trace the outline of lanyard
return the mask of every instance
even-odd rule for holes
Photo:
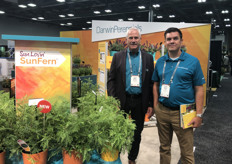
[[[169,85],[170,85],[173,80],[174,76],[178,66],[179,66],[180,62],[180,60],[178,60],[178,62],[172,75],[170,80]],[[164,79],[165,81],[164,76],[166,65],[166,61],[165,61],[163,69],[162,78],[162,84],[164,84]]]
[[[129,52],[129,47],[127,53],[128,56],[130,68],[130,72],[132,76],[132,69],[131,60]],[[139,63],[138,76],[140,75],[141,65],[141,52],[139,49],[139,55],[140,59],[139,57]]]

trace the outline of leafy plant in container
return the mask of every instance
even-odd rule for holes
[[[131,144],[133,140],[133,136],[135,127],[135,124],[130,120],[125,112],[119,110],[119,102],[112,97],[105,97],[105,95],[94,95],[93,93],[89,93],[85,96],[80,98],[80,103],[78,104],[80,111],[78,112],[80,117],[86,117],[94,112],[96,116],[94,119],[90,120],[92,125],[95,125],[90,132],[93,137],[94,135],[94,143],[93,148],[97,150],[101,154],[107,152],[114,153],[119,151],[122,152],[129,151],[131,148]],[[118,157],[118,155],[115,156]]]
[[[44,126],[45,121],[44,116],[36,106],[29,106],[22,102],[28,102],[26,97],[25,99],[20,100],[21,102],[17,101],[17,107],[16,112],[17,114],[16,119],[16,123],[14,127],[15,139],[15,143],[12,147],[11,151],[14,155],[14,153],[18,155],[22,152],[23,156],[23,159],[25,156],[25,160],[28,160],[33,163],[38,162],[38,160],[42,160],[40,153],[41,155],[41,153],[45,155],[43,160],[46,161],[47,159],[47,151],[48,147],[44,148],[42,141],[46,130],[46,126]],[[30,151],[25,151],[21,149],[17,142],[18,139],[25,141],[30,148]],[[33,156],[35,155],[40,157],[41,158],[35,157]]]
[[[75,57],[73,57],[73,64],[80,65],[81,61],[81,59],[77,56]]]
[[[82,117],[78,114],[80,113],[78,112],[74,114],[70,114],[69,120],[65,124],[61,126],[58,132],[57,138],[59,141],[60,146],[64,149],[64,154],[68,154],[75,157],[74,159],[80,163],[82,163],[82,161],[89,160],[91,155],[91,151],[93,150],[93,145],[94,137],[92,134],[93,129],[91,128],[94,127],[94,126],[89,119],[94,119],[94,113],[88,116]],[[64,163],[67,163],[66,160],[67,157],[64,157]]]
[[[15,120],[15,116],[14,99],[10,99],[9,97],[9,93],[5,93],[1,91],[0,92],[0,117],[1,115],[0,124],[0,153],[4,153],[8,149],[9,149],[12,143],[12,138],[14,135],[14,131]],[[4,154],[2,159],[0,159],[0,163],[4,163]]]
[[[161,50],[161,46],[162,42],[161,41],[159,45],[158,43],[156,44],[148,43],[148,41],[145,42],[145,43],[141,45],[141,50],[143,50],[149,53],[153,54],[153,53],[158,51]]]
[[[10,90],[11,80],[9,78],[5,77],[4,77],[2,82],[1,83],[2,86],[4,91],[9,92]]]
[[[69,102],[65,101],[56,101],[56,103],[54,99],[49,99],[49,103],[50,101],[52,105],[53,104],[52,108],[50,112],[46,114],[45,125],[45,130],[43,134],[43,138],[41,140],[41,147],[44,149],[42,150],[49,149],[49,156],[48,161],[58,161],[63,160],[59,158],[62,157],[62,151],[63,147],[60,146],[58,138],[59,138],[58,133],[59,132],[61,127],[67,123],[71,114],[70,113],[70,106]]]
[[[119,39],[114,40],[116,41],[109,41],[108,48],[109,51],[119,51],[124,50],[127,44],[126,45],[126,41],[122,41]]]

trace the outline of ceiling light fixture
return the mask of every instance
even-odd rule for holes
[[[61,18],[67,17],[64,15],[59,15],[59,17],[63,17]]]
[[[231,27],[231,25],[229,24],[224,25],[227,27]]]
[[[206,2],[206,0],[198,0],[198,3],[202,3]]]
[[[217,25],[216,24],[215,28],[219,28],[221,26]]]
[[[145,6],[138,6],[139,9],[145,9]]]
[[[100,14],[102,12],[98,11],[94,11],[95,14]]]
[[[159,8],[161,6],[158,4],[154,4],[153,7],[155,8]]]
[[[89,24],[93,23],[90,21],[85,22],[88,24]]]
[[[19,4],[18,7],[23,8],[27,8],[27,6],[23,4]]]
[[[113,11],[109,9],[106,9],[105,12],[107,13],[111,13]]]
[[[65,2],[65,0],[55,0],[58,2]]]
[[[36,7],[37,5],[33,3],[28,3],[30,4],[26,4],[31,7]]]
[[[33,20],[37,20],[37,18],[30,18]]]
[[[128,18],[128,20],[132,21],[134,19],[132,18]]]
[[[221,13],[224,14],[228,14],[230,12],[227,10],[222,10]]]
[[[70,17],[73,17],[75,15],[73,14],[69,13],[71,14],[66,14]]]
[[[5,12],[1,10],[0,9],[0,14],[5,14]]]
[[[71,23],[67,23],[68,26],[69,24],[69,26],[73,24]]]
[[[59,25],[64,26],[66,25],[62,23]]]
[[[118,21],[123,21],[123,19],[118,19]]]
[[[224,21],[231,21],[229,20],[231,19],[228,18],[224,19]]]
[[[163,18],[163,16],[157,16],[158,20],[159,19]]]
[[[43,17],[38,17],[38,19],[43,20],[45,18]]]
[[[174,15],[169,15],[170,18],[174,18],[176,16]]]
[[[84,30],[86,30],[86,28],[81,28]]]
[[[213,12],[211,11],[206,11],[206,14],[209,15],[213,14]]]

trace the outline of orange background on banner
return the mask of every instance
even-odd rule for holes
[[[206,25],[200,26],[180,29],[182,30],[183,36],[183,43],[187,48],[187,53],[188,53],[198,58],[200,62],[206,82],[207,83],[208,60],[210,44],[210,36],[211,26],[212,25],[208,24]],[[87,30],[89,31],[69,31],[61,32],[60,35],[62,37],[69,37],[80,38],[80,43],[77,45],[73,45],[72,50],[73,56],[80,56],[81,60],[84,60],[86,64],[90,64],[92,66],[93,70],[93,74],[98,74],[98,42],[92,42],[91,30]],[[155,45],[156,44],[162,42],[164,45],[164,32],[156,32],[158,33],[144,34],[142,36],[141,44],[147,43],[146,42],[146,41]],[[156,52],[156,61],[160,56],[160,52]],[[206,85],[204,85],[205,97],[205,101],[206,103]],[[126,39],[124,38],[118,38],[123,41]],[[110,40],[105,40],[108,41]]]
[[[30,99],[42,98],[47,100],[52,99],[58,101],[60,100],[70,102],[71,91],[70,86],[71,77],[70,58],[71,57],[70,52],[70,43],[52,42],[27,41],[26,41],[16,41],[15,46],[15,51],[22,50],[53,51],[57,51],[67,59],[58,67],[43,67],[21,66],[16,66],[16,99],[22,99],[25,95]]]

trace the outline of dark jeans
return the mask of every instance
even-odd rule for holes
[[[143,112],[142,105],[142,98],[141,96],[137,97],[133,97],[127,96],[126,101],[125,108],[123,109],[126,113],[131,114],[131,118],[133,119],[135,124],[136,124],[136,128],[134,134],[134,141],[133,141],[131,150],[128,154],[128,159],[131,160],[135,160],[137,157],[138,156],[141,139],[141,133],[143,129],[144,125],[144,121],[145,113]]]

